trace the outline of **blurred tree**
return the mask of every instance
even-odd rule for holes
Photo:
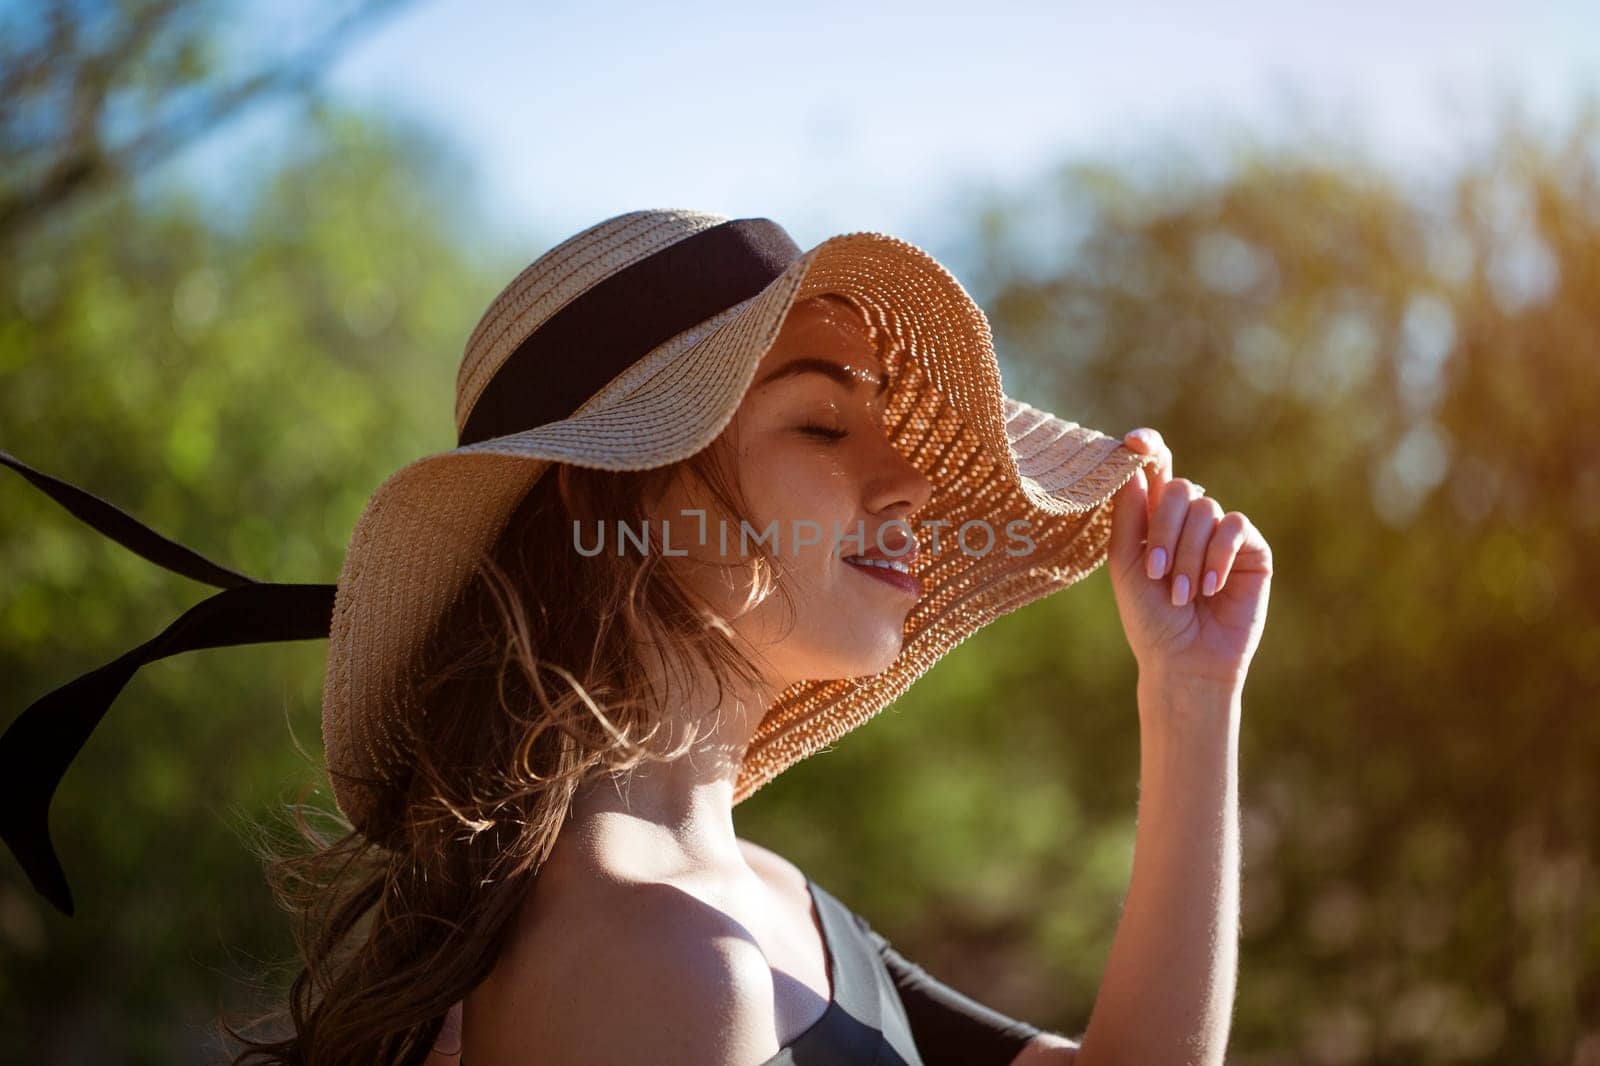
[[[358,31],[403,5],[406,0],[362,0],[341,5],[319,5],[324,18],[331,9],[339,16],[313,30],[310,43],[288,54],[255,61],[248,73],[223,48],[224,29],[237,21],[237,5],[223,0],[51,0],[41,9],[28,4],[0,9],[0,247],[12,246],[50,213],[91,189],[139,175],[253,106],[278,95],[312,89],[331,57]]]
[[[1262,525],[1280,565],[1271,620],[1247,693],[1244,741],[1245,941],[1231,1063],[1570,1063],[1600,1048],[1600,912],[1596,890],[1600,679],[1600,454],[1600,121],[1592,109],[1565,136],[1538,138],[1511,121],[1493,148],[1438,188],[1411,188],[1351,159],[1295,150],[1242,152],[1226,173],[1205,178],[1181,160],[1130,170],[1078,164],[973,213],[962,278],[991,311],[1009,391],[1111,433],[1150,423],[1165,432],[1183,472]],[[493,292],[541,249],[492,253],[475,232],[452,151],[423,130],[314,108],[293,155],[245,206],[243,227],[218,227],[177,189],[140,204],[115,180],[0,255],[0,446],[104,495],[180,540],[266,580],[332,581],[361,505],[399,465],[453,443],[450,402],[461,343]],[[1018,1016],[1074,1033],[1086,1022],[1128,880],[1139,766],[1132,669],[1106,579],[1099,575],[977,633],[886,712],[822,757],[805,760],[738,810],[740,832],[785,852],[936,974]],[[290,954],[289,932],[228,815],[258,819],[315,773],[324,644],[310,642],[182,655],[141,672],[61,785],[52,822],[81,910],[69,921],[45,907],[9,860],[0,875],[0,1062],[217,1062],[205,1026],[265,963]],[[0,483],[0,666],[11,716],[31,699],[155,632],[205,592],[104,542],[16,479]]]
[[[215,227],[176,191],[143,209],[121,193],[103,198],[0,264],[0,447],[109,499],[171,536],[264,581],[334,581],[361,506],[383,478],[411,459],[455,444],[451,402],[460,348],[474,318],[514,268],[465,239],[453,151],[421,131],[316,108],[293,157],[248,212],[242,231]],[[214,650],[164,661],[140,672],[64,779],[51,812],[56,841],[80,906],[71,920],[48,909],[9,859],[0,865],[0,1062],[216,1062],[204,1029],[224,996],[237,1000],[260,961],[289,954],[288,930],[231,818],[261,818],[315,773],[324,641]],[[8,591],[0,600],[0,662],[10,718],[33,698],[155,633],[208,591],[150,565],[91,533],[18,478],[0,485],[0,567]]]
[[[1271,620],[1246,693],[1243,761],[1245,946],[1230,1063],[1574,1063],[1579,1045],[1600,1054],[1600,562],[1591,548],[1600,540],[1600,114],[1591,104],[1568,132],[1543,138],[1512,114],[1488,152],[1434,188],[1409,187],[1354,160],[1299,148],[1242,150],[1223,174],[1207,179],[1180,160],[1131,172],[1084,164],[978,210],[963,253],[995,328],[1009,390],[1113,434],[1150,423],[1173,445],[1178,469],[1264,529],[1279,564]],[[1083,592],[1045,601],[978,634],[857,739],[770,785],[764,832],[810,859],[914,958],[1006,1009],[1075,1034],[1086,1022],[1128,877],[1137,761],[1132,675],[1106,578],[1096,573]],[[898,876],[886,879],[871,855],[892,855]],[[800,837],[803,823],[828,826],[828,839]]]

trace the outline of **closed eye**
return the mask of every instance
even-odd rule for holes
[[[809,422],[800,428],[800,431],[809,435],[830,440],[838,440],[848,435],[848,431],[843,429],[837,429],[811,422]]]

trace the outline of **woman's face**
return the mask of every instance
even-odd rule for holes
[[[737,473],[751,511],[743,554],[738,520],[729,518],[724,553],[714,506],[674,488],[654,512],[672,522],[672,550],[682,546],[690,558],[737,563],[756,554],[756,536],[777,555],[780,582],[786,582],[795,602],[794,626],[788,630],[782,601],[776,595],[753,607],[746,605],[755,578],[748,565],[719,574],[715,567],[686,567],[682,576],[763,655],[782,686],[805,680],[860,676],[885,670],[900,652],[905,618],[920,596],[913,579],[845,559],[863,552],[908,563],[915,552],[912,515],[928,501],[930,482],[888,442],[883,422],[885,369],[862,321],[853,310],[830,301],[807,301],[792,308],[725,434],[737,460]],[[704,545],[697,521],[678,509],[698,507],[708,510]]]

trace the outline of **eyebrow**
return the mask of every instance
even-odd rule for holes
[[[764,384],[793,375],[810,372],[820,373],[852,389],[861,384],[861,378],[852,373],[841,364],[817,357],[806,357],[791,361],[777,368],[760,380],[757,384]],[[889,385],[888,377],[884,375],[879,377],[873,397],[881,397],[887,392]]]

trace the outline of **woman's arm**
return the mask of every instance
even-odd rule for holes
[[[1237,744],[1241,709],[1240,689],[1180,683],[1141,673],[1138,688],[1141,740],[1140,797],[1130,886],[1103,978],[1074,1066],[1110,1066],[1121,1063],[1208,1066],[1224,1062],[1236,982],[1240,869]]]
[[[1138,698],[1141,746],[1140,797],[1130,886],[1105,973],[1074,1065],[1216,1066],[1224,1061],[1236,981],[1240,868],[1237,755],[1243,685],[1264,628],[1273,569],[1271,547],[1247,515],[1224,508],[1193,480],[1173,476],[1171,451],[1154,428],[1142,426],[1126,435],[1125,444],[1155,460],[1140,467],[1115,495],[1107,565],[1123,626],[1139,669]]]

